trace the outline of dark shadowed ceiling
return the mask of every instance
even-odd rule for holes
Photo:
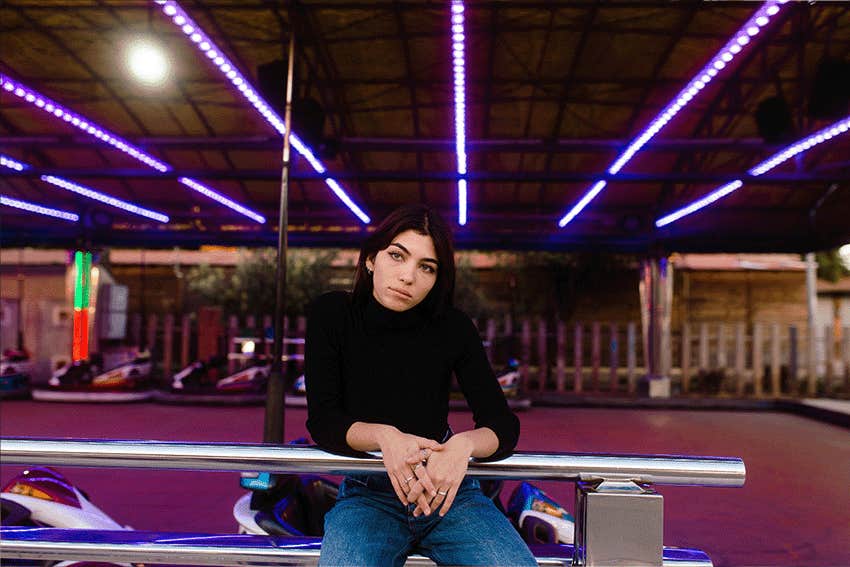
[[[792,141],[833,123],[809,112],[816,75],[825,56],[839,62],[850,59],[850,2],[790,3],[753,40],[752,44],[672,120],[575,220],[562,229],[557,223],[620,153],[762,5],[757,2],[605,2],[467,1],[465,15],[469,166],[469,223],[457,227],[457,205],[450,2],[303,0],[293,4],[258,0],[184,1],[180,5],[255,86],[258,66],[284,58],[291,31],[296,35],[296,115],[309,105],[323,109],[326,118],[319,142],[327,169],[374,221],[399,204],[422,201],[435,206],[454,224],[461,247],[571,249],[586,248],[627,251],[801,251],[850,242],[850,133],[834,138],[754,180],[745,171],[785,145],[763,141],[754,116],[761,101],[779,95],[787,104],[786,140]],[[174,166],[163,175],[0,89],[0,152],[33,166],[24,172],[0,171],[0,194],[78,213],[82,221],[74,224],[0,206],[3,244],[193,246],[202,244],[267,245],[276,243],[282,139],[153,2],[100,0],[87,1],[9,0],[0,3],[0,72],[42,93]],[[289,198],[290,242],[296,245],[356,245],[367,230],[302,159],[295,159]],[[122,61],[128,40],[142,36],[158,39],[171,57],[172,75],[162,87],[144,87],[130,77]],[[171,216],[163,225],[103,205],[40,181],[41,175],[56,175]],[[743,175],[745,186],[709,208],[659,230],[653,220]],[[268,218],[262,226],[178,183],[178,176],[192,177]],[[838,90],[847,78],[836,74],[826,84]]]

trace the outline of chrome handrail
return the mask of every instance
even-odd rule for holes
[[[0,439],[0,457],[5,464],[42,465],[208,471],[346,474],[385,471],[380,459],[356,458],[331,454],[314,447],[247,444],[156,441],[4,437]],[[470,461],[468,476],[480,478],[577,481],[612,480],[630,480],[638,483],[727,487],[742,487],[746,477],[745,466],[741,458],[680,456],[518,452],[504,460],[486,463]]]
[[[156,564],[215,565],[245,565],[269,567],[283,565],[316,565],[320,555],[321,538],[305,537],[222,534],[203,534],[160,532],[85,530],[75,530],[52,528],[13,528],[0,528],[0,552],[5,559],[34,559],[44,561],[72,560]],[[539,566],[556,567],[570,567],[575,548],[570,544],[553,545],[531,545]],[[666,567],[712,567],[711,559],[699,550],[677,548],[663,548],[662,565]],[[420,555],[411,555],[406,562],[406,567],[434,565],[432,561]]]

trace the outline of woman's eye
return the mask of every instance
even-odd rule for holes
[[[402,254],[396,251],[390,251],[388,253],[391,258],[395,260],[399,260],[402,259]]]
[[[436,272],[435,268],[427,264],[424,264],[420,267],[427,273],[434,273]]]

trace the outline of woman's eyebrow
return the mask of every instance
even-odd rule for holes
[[[412,255],[407,248],[401,244],[397,242],[392,242],[391,245],[399,248],[407,254]],[[423,258],[422,261],[432,263],[438,266],[439,262],[435,259],[431,258]]]

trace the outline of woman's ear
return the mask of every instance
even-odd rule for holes
[[[370,273],[374,271],[374,256],[370,257],[366,257],[365,264],[366,268]]]

